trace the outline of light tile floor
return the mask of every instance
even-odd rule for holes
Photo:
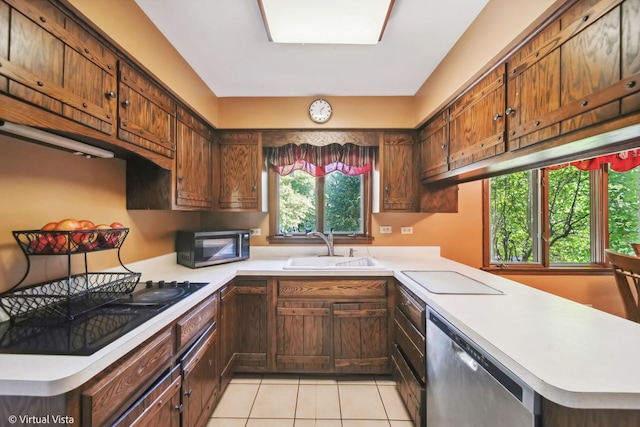
[[[367,376],[343,377],[334,378],[329,377],[254,375],[234,376],[227,388],[206,427],[414,427],[396,389],[394,381],[389,377]]]

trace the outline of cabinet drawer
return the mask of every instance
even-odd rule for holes
[[[396,304],[399,310],[406,315],[406,316],[423,336],[426,334],[426,328],[425,313],[426,309],[424,303],[419,301],[409,294],[405,289],[400,286],[396,286]]]
[[[204,329],[215,321],[217,310],[217,295],[214,294],[199,304],[177,321],[176,326],[176,335],[177,343],[176,345],[177,353],[186,346],[190,344]]]
[[[164,376],[121,417],[114,423],[112,427],[124,427],[154,425],[173,426],[178,427],[180,424],[180,398],[181,378],[180,366],[176,366]]]
[[[404,329],[400,325],[397,320],[394,323],[394,335],[395,343],[406,359],[416,376],[425,384],[426,379],[426,368],[424,351],[424,347],[418,347],[413,343]]]
[[[393,378],[397,383],[398,391],[413,421],[415,426],[420,427],[424,426],[426,421],[425,413],[426,405],[426,395],[425,388],[421,386],[412,373],[405,360],[394,344],[391,360]]]
[[[386,296],[386,280],[366,280],[362,279],[348,280],[302,280],[278,280],[278,295],[285,297],[330,297],[334,298],[349,297],[382,297]]]
[[[172,330],[168,328],[149,343],[114,365],[109,370],[100,380],[82,393],[82,425],[88,427],[99,426],[112,422],[114,418],[140,394],[159,373],[170,366],[173,355],[173,337]]]

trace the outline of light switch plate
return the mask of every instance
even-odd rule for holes
[[[392,226],[380,226],[380,234],[391,234],[392,232]]]
[[[401,234],[413,234],[413,228],[411,227],[401,227]]]
[[[259,228],[254,228],[250,229],[250,234],[253,236],[260,236],[261,234],[261,229]]]

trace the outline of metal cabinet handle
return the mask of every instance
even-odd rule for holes
[[[115,99],[116,97],[116,93],[113,91],[109,91],[106,93],[106,97],[108,98]]]
[[[496,121],[502,118],[502,115],[498,113],[496,113],[495,115],[494,113],[493,120]]]
[[[510,107],[508,107],[505,111],[505,115],[508,115],[515,114],[516,110],[514,108]]]
[[[122,103],[123,106],[127,107],[131,105],[130,101],[128,100],[124,100]]]
[[[189,390],[184,392],[184,395],[188,397],[190,397],[192,394],[193,390],[191,389]]]

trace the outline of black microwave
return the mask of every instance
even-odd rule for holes
[[[196,268],[243,260],[248,259],[250,255],[250,230],[239,230],[203,231],[197,231],[179,230],[177,233],[176,243],[177,263],[192,268]]]

